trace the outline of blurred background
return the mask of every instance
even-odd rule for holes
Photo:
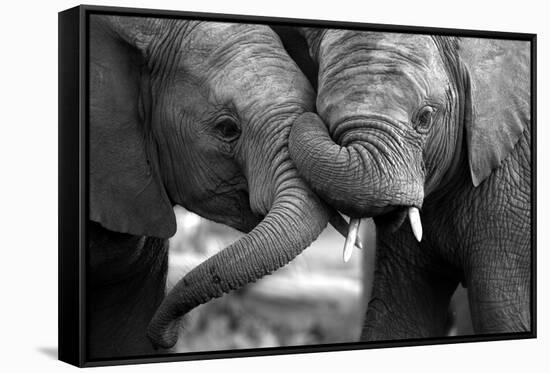
[[[375,228],[371,219],[366,219],[361,222],[360,234],[365,247],[362,251],[355,248],[351,261],[343,263],[342,254],[345,239],[329,225],[319,238],[290,264],[253,284],[197,307],[185,316],[182,331],[175,352],[188,352],[348,342],[358,341],[372,284],[375,248]],[[203,261],[238,239],[243,234],[226,226],[209,221],[176,205],[175,211],[178,225],[177,233],[170,241],[169,268],[167,286],[168,291],[188,272]],[[459,335],[472,334],[466,291],[459,286],[451,303],[452,324],[449,329],[449,335]]]

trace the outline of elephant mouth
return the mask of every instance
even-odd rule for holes
[[[189,210],[212,221],[229,226],[243,233],[249,233],[265,218],[265,214],[257,213],[253,211],[249,203],[250,199],[249,193],[247,187],[243,187],[234,191],[227,189],[222,192],[219,191],[214,195],[202,200],[196,200],[197,207],[187,204]],[[225,206],[226,208],[220,210],[219,206]]]
[[[378,226],[387,231],[392,232],[396,232],[403,224],[407,217],[407,212],[409,207],[405,206],[397,206],[390,209],[385,213],[374,216],[374,220]]]
[[[408,217],[413,234],[418,242],[421,242],[423,232],[419,209],[415,206],[387,206],[387,207],[380,209],[380,213],[373,217],[373,218],[378,228],[379,227],[384,231],[392,233],[396,232],[403,224]],[[357,237],[361,220],[360,218],[350,218],[349,226],[343,251],[343,259],[346,263],[351,257],[354,245],[363,248]],[[359,242],[359,245],[354,243]]]

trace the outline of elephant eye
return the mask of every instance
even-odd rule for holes
[[[435,115],[436,110],[433,106],[427,105],[419,110],[413,121],[414,128],[419,131],[426,131],[432,125],[433,119]]]
[[[227,118],[223,118],[217,122],[215,126],[215,130],[224,141],[231,142],[237,139],[240,135],[240,130],[237,124],[233,119]]]

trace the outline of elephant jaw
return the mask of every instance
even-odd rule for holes
[[[350,218],[349,227],[344,246],[343,253],[343,260],[346,264],[350,259],[353,252],[353,247],[356,246],[362,250],[363,246],[359,238],[358,233],[361,221],[361,218]],[[408,208],[406,211],[413,234],[418,242],[421,242],[422,238],[423,232],[419,209],[413,206]],[[399,227],[403,221],[401,218]]]

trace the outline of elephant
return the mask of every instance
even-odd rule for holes
[[[337,212],[319,199],[299,176],[289,156],[288,138],[293,121],[303,113],[313,110],[315,94],[309,82],[285,50],[280,39],[272,29],[263,25],[120,16],[91,15],[89,57],[89,211],[87,263],[87,345],[90,358],[144,355],[171,348],[177,340],[181,316],[194,307],[254,281],[288,263],[311,243],[330,221],[343,235],[347,233],[347,223]],[[228,225],[248,234],[187,273],[166,296],[165,287],[168,255],[167,239],[175,233],[176,225],[173,209],[177,204],[208,219]]]
[[[467,289],[474,334],[531,332],[531,318],[531,146],[530,45],[528,41],[336,29],[302,28],[287,35],[286,45],[307,44],[306,52],[296,51],[305,71],[315,71],[316,111],[301,114],[293,124],[289,139],[289,149],[292,161],[311,189],[332,207],[352,218],[353,224],[358,225],[361,218],[374,218],[377,236],[374,283],[361,335],[362,340],[373,341],[444,336],[450,297],[461,282]]]

